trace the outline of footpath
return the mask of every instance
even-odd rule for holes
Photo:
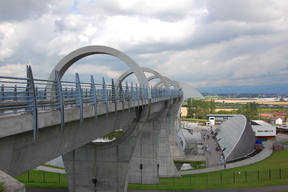
[[[255,163],[263,160],[270,156],[273,152],[273,141],[265,141],[267,142],[263,142],[263,144],[265,147],[260,153],[252,157],[236,162],[226,164],[226,169],[229,169],[243,166]],[[222,165],[218,165],[220,166],[215,166],[202,169],[187,171],[179,171],[179,174],[182,175],[188,175],[193,174],[204,173],[222,170],[224,169],[224,166]]]

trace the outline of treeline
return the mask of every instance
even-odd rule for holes
[[[240,106],[236,109],[232,111],[219,111],[217,112],[215,111],[216,107],[215,100],[211,99],[212,100],[191,99],[191,98],[187,100],[187,116],[188,118],[205,119],[207,118],[207,114],[241,114],[245,116],[248,120],[257,119],[259,118],[259,107],[257,103],[255,102],[251,102]]]
[[[215,100],[197,100],[189,98],[187,101],[187,117],[199,119],[206,119],[207,115],[206,117],[207,114],[215,112],[216,105],[215,104]]]
[[[258,104],[255,102],[250,102],[243,105],[237,110],[237,114],[241,114],[245,116],[248,120],[258,119],[259,117],[258,108],[259,110]]]

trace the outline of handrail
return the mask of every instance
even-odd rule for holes
[[[147,88],[131,83],[131,86],[127,86],[117,87],[115,92],[112,84],[107,84],[103,80],[104,84],[86,83],[79,82],[79,87],[81,87],[81,91],[80,96],[77,82],[61,81],[61,90],[56,88],[48,91],[46,88],[47,85],[55,85],[57,80],[53,81],[38,79],[34,79],[34,85],[37,107],[38,111],[53,110],[59,110],[60,108],[59,103],[63,102],[63,106],[66,108],[79,106],[79,103],[83,103],[83,105],[91,105],[95,103],[95,95],[97,104],[105,103],[104,104],[115,102],[131,101],[135,103],[139,100],[143,100],[148,99]],[[29,91],[27,84],[29,78],[17,78],[0,76],[0,115],[4,115],[22,113],[28,113],[32,112],[30,108],[32,104],[29,101],[33,100],[32,95],[33,89]],[[181,97],[182,95],[182,91],[173,89],[155,88],[151,87],[151,98],[155,101],[161,98],[168,98],[166,99]],[[63,101],[59,102],[60,97],[63,97]]]
[[[114,81],[110,84],[106,83],[104,77],[101,84],[95,84],[92,75],[90,83],[80,81],[78,74],[77,73],[75,82],[65,81],[60,81],[56,71],[56,80],[33,79],[31,67],[27,67],[27,78],[0,76],[0,116],[3,116],[13,114],[33,114],[34,134],[34,140],[37,140],[38,125],[37,120],[37,115],[39,111],[59,110],[61,113],[61,130],[64,131],[64,109],[74,107],[80,108],[80,118],[81,125],[83,120],[83,107],[89,105],[95,106],[95,120],[97,120],[97,105],[102,104],[106,104],[106,117],[108,114],[108,103],[115,103],[115,112],[118,110],[124,110],[124,102],[128,102],[128,109],[132,108],[139,107],[139,104],[144,105],[148,104],[148,95],[151,94],[151,101],[154,102],[182,97],[183,94],[181,90],[151,87],[151,93],[148,94],[148,88],[143,85],[139,85],[131,83],[129,87],[127,81],[125,86],[121,85],[115,86]],[[122,102],[122,109],[117,109],[117,102]]]

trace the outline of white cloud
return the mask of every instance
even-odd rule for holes
[[[78,0],[58,1],[54,0],[37,2],[27,0],[25,9],[17,5],[22,5],[23,1],[18,0],[0,1],[0,59],[1,75],[17,75],[21,72],[25,77],[25,64],[31,64],[34,71],[34,76],[46,78],[54,67],[65,55],[78,48],[89,45],[104,45],[113,47],[127,54],[142,66],[151,68],[172,79],[188,82],[194,86],[227,85],[252,85],[270,84],[284,82],[288,83],[287,75],[288,67],[287,60],[288,32],[288,2],[278,0],[256,1],[246,0],[241,1],[235,0],[203,0],[169,0],[164,2],[159,0],[129,0],[125,1],[115,0]],[[111,78],[115,78],[126,70],[125,65],[105,66],[111,63],[109,59],[103,57],[96,61],[88,60],[77,65],[73,72],[77,71],[84,76],[90,75],[91,72]]]

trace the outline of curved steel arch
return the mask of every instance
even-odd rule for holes
[[[165,78],[161,74],[156,71],[149,68],[141,67],[142,71],[144,72],[148,72],[154,74],[153,79],[158,78],[159,78],[161,83],[163,84],[165,88],[169,88],[169,86]],[[117,78],[116,85],[119,85],[125,78],[134,73],[132,70],[127,70],[129,71],[125,71],[118,79]],[[150,78],[148,78],[148,81],[153,80]]]
[[[149,82],[150,81],[158,78],[158,77],[154,75],[152,76],[151,76],[147,78]]]
[[[150,89],[147,78],[146,77],[143,71],[135,61],[125,54],[113,48],[105,46],[87,46],[78,49],[72,52],[67,55],[58,63],[50,74],[49,79],[50,80],[54,80],[55,78],[55,70],[59,71],[60,78],[62,78],[65,73],[69,68],[71,66],[76,62],[81,59],[88,56],[98,54],[105,54],[110,55],[116,57],[122,61],[129,66],[131,70],[136,76],[140,84],[141,84]],[[151,98],[151,95],[149,90],[148,93],[148,97]]]
[[[181,86],[177,83],[174,81],[173,81],[170,79],[164,76],[163,75],[164,78],[168,83],[169,84],[175,88],[175,89],[180,90],[181,90]],[[154,87],[158,87],[160,84],[162,87],[162,83],[160,82],[159,82],[155,84]]]

